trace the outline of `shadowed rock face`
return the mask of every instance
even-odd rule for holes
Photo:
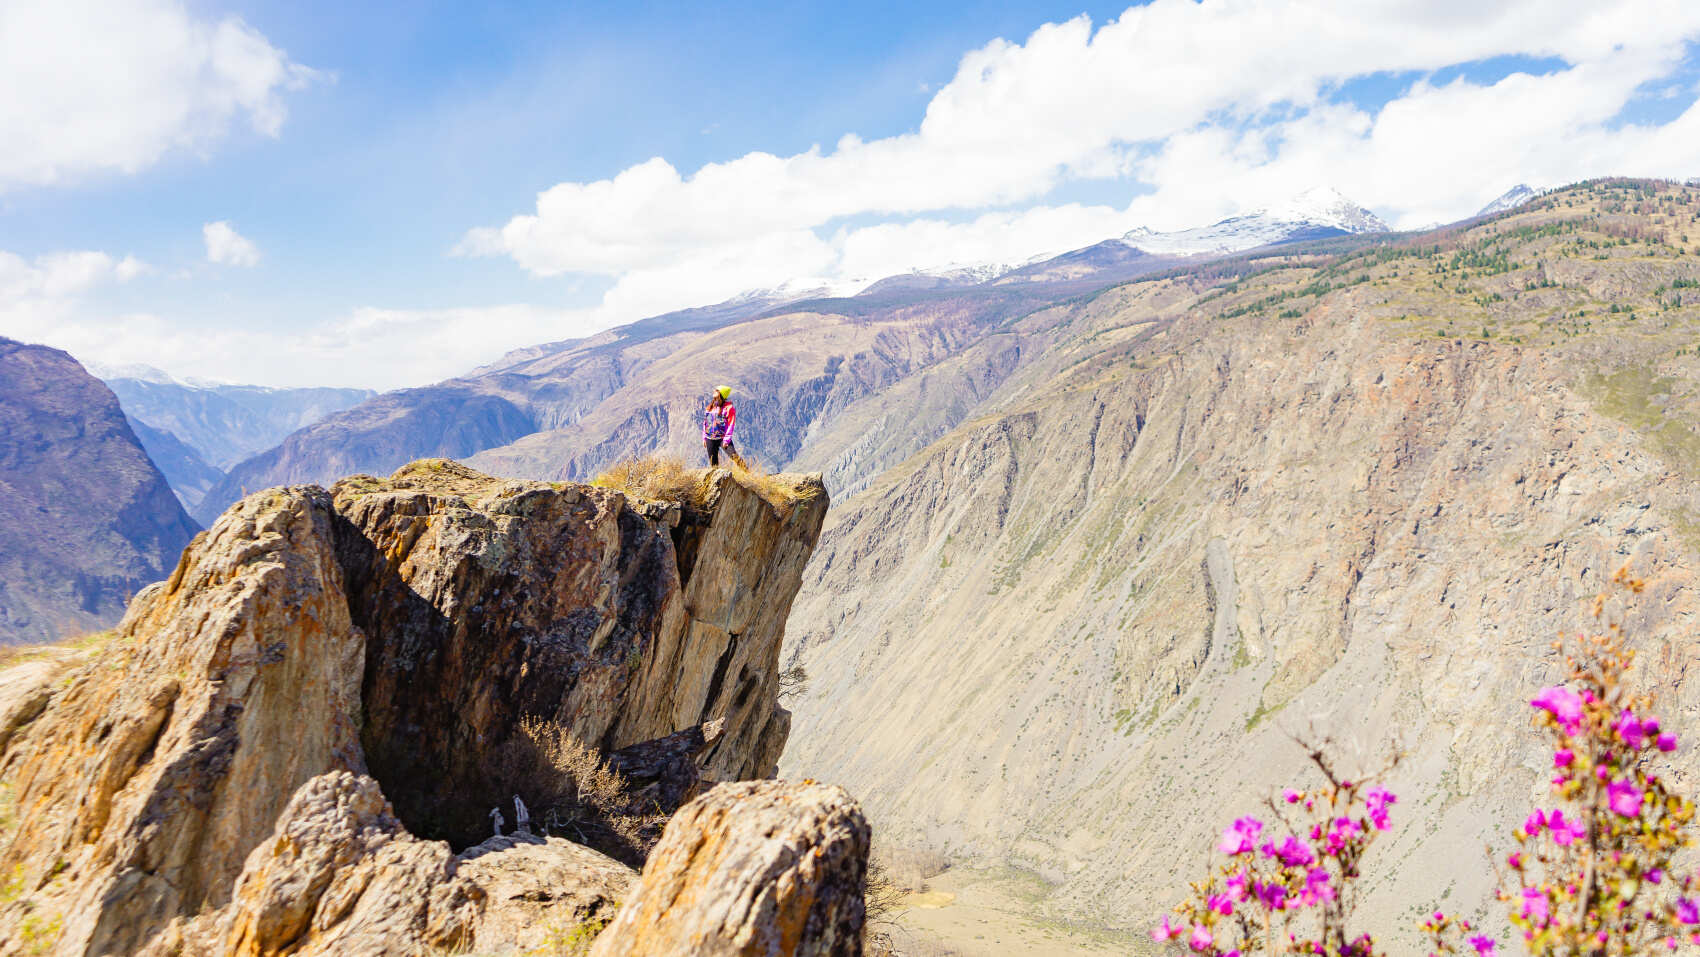
[[[119,619],[131,594],[164,577],[197,530],[128,425],[114,394],[63,351],[0,339],[0,643],[41,642],[109,627]]]
[[[785,618],[826,511],[826,495],[807,479],[797,485],[806,499],[782,512],[723,472],[705,474],[702,508],[656,507],[634,510],[619,492],[593,488],[500,482],[449,462],[411,466],[384,483],[358,477],[336,485],[340,556],[355,621],[369,637],[363,694],[366,758],[402,817],[418,833],[464,846],[488,836],[487,810],[509,796],[487,792],[479,757],[514,736],[521,717],[542,717],[570,728],[578,739],[609,752],[719,718],[726,724],[704,758],[705,773],[718,780],[772,775],[789,726],[789,715],[777,706],[777,659]]]
[[[618,899],[630,870],[594,851],[555,839],[489,845],[489,808],[512,800],[486,782],[485,759],[515,737],[522,718],[553,720],[604,752],[667,738],[623,753],[632,767],[657,768],[673,801],[689,795],[687,762],[709,779],[771,775],[790,723],[775,701],[783,621],[827,508],[817,478],[775,477],[783,503],[774,505],[724,472],[702,473],[695,505],[632,502],[616,490],[501,481],[446,462],[419,462],[383,480],[357,476],[336,486],[275,489],[244,499],[195,542],[171,577],[140,594],[113,638],[99,649],[31,664],[0,679],[0,774],[16,803],[15,824],[0,834],[0,866],[24,890],[0,909],[0,952],[34,944],[50,915],[55,954],[171,953],[412,953],[421,947],[523,943],[530,899],[516,864],[596,876],[562,913],[588,921]]]

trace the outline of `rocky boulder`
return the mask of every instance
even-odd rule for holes
[[[660,954],[692,954],[701,957],[755,957],[772,954],[793,954],[814,957],[858,957],[862,952],[863,894],[870,829],[857,804],[840,788],[808,783],[749,781],[721,785],[681,809],[650,857],[635,892],[591,951],[592,957],[635,957]]]

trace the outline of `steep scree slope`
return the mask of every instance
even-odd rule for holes
[[[1304,760],[1289,733],[1334,733],[1352,758],[1372,758],[1396,738],[1411,752],[1398,777],[1397,829],[1372,853],[1362,925],[1379,934],[1408,935],[1419,911],[1447,894],[1448,911],[1485,907],[1487,866],[1474,866],[1484,840],[1502,843],[1528,804],[1544,795],[1545,758],[1526,718],[1528,696],[1560,671],[1548,643],[1627,560],[1651,587],[1627,612],[1644,675],[1691,734],[1700,715],[1700,684],[1693,679],[1700,457],[1700,362],[1691,349],[1700,321],[1700,189],[1604,182],[1548,195],[1497,220],[1336,256],[1295,252],[1227,274],[1194,274],[1117,288],[1073,310],[1054,349],[1027,364],[963,425],[834,513],[795,607],[788,654],[812,676],[781,770],[853,786],[887,837],[1037,874],[1048,884],[1047,913],[1132,929],[1134,941],[1203,869],[1215,830],[1280,786],[1303,780]],[[1700,767],[1689,750],[1679,764],[1686,779]]]
[[[0,643],[48,641],[113,625],[131,594],[164,577],[197,529],[137,440],[111,392],[63,351],[0,339]]]
[[[817,477],[790,477],[787,503],[775,506],[720,471],[702,473],[692,503],[639,503],[614,490],[500,481],[448,462],[428,460],[384,480],[356,476],[335,486],[278,488],[243,499],[190,547],[170,579],[140,593],[114,636],[94,652],[27,665],[0,682],[0,779],[9,805],[0,858],[11,891],[0,908],[0,949],[76,954],[165,953],[398,953],[545,932],[545,921],[504,917],[495,888],[515,880],[506,853],[582,876],[596,892],[574,897],[567,918],[604,917],[631,879],[616,861],[557,839],[487,842],[490,807],[512,805],[485,780],[479,759],[502,752],[528,718],[553,722],[604,753],[712,722],[699,773],[710,780],[772,774],[789,722],[775,701],[782,624],[828,506]]]

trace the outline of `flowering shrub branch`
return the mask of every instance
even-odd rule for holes
[[[1654,759],[1677,748],[1676,736],[1662,727],[1650,695],[1631,693],[1624,678],[1634,659],[1618,624],[1614,624],[1555,645],[1567,655],[1568,683],[1542,689],[1531,701],[1537,723],[1553,741],[1551,789],[1555,806],[1534,809],[1513,835],[1518,845],[1508,856],[1499,894],[1530,955],[1560,957],[1634,954],[1675,949],[1682,941],[1700,943],[1700,901],[1693,876],[1672,871],[1673,856],[1693,843],[1694,802],[1671,792],[1649,766]],[[1487,957],[1496,951],[1495,941],[1481,933],[1471,935],[1468,923],[1436,913],[1424,926],[1434,943],[1434,954],[1469,953]],[[1631,595],[1641,592],[1644,584],[1620,570],[1612,586]],[[1597,596],[1590,611],[1595,622],[1603,620],[1606,595]]]
[[[1217,850],[1227,858],[1205,880],[1192,885],[1193,895],[1174,909],[1178,922],[1166,916],[1151,935],[1160,942],[1172,940],[1205,957],[1241,957],[1255,953],[1274,954],[1291,952],[1344,957],[1370,957],[1378,952],[1369,935],[1350,936],[1346,925],[1356,900],[1355,884],[1363,855],[1378,833],[1389,828],[1389,809],[1398,799],[1377,782],[1395,763],[1366,778],[1347,779],[1335,770],[1321,746],[1311,746],[1308,755],[1326,783],[1309,791],[1287,790],[1280,800],[1268,800],[1268,821],[1254,815],[1238,819],[1222,833]]]
[[[1685,944],[1700,945],[1700,880],[1678,869],[1677,854],[1694,845],[1695,803],[1669,789],[1654,770],[1659,758],[1677,749],[1677,739],[1655,715],[1652,696],[1631,691],[1625,679],[1635,657],[1615,622],[1554,646],[1565,654],[1567,682],[1540,690],[1531,701],[1536,723],[1552,740],[1552,807],[1536,807],[1512,834],[1518,846],[1505,857],[1498,894],[1526,951],[1535,957],[1608,957],[1673,951]],[[1395,797],[1377,782],[1386,772],[1350,781],[1335,772],[1320,746],[1308,754],[1326,782],[1309,792],[1290,791],[1269,803],[1269,818],[1241,817],[1223,832],[1217,850],[1227,857],[1151,932],[1154,939],[1205,957],[1249,957],[1253,954],[1313,954],[1319,957],[1369,957],[1380,953],[1371,936],[1348,931],[1362,858],[1378,833],[1386,829]],[[1494,957],[1500,944],[1466,920],[1437,911],[1423,924],[1432,956]],[[1637,595],[1645,586],[1622,570],[1612,579],[1615,590]],[[1607,594],[1592,602],[1592,619],[1603,624]]]

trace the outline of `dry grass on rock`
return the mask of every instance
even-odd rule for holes
[[[511,796],[519,796],[530,809],[534,826],[601,851],[629,866],[640,867],[665,826],[666,816],[654,808],[646,808],[633,798],[628,782],[611,768],[599,752],[579,741],[565,726],[537,718],[523,719],[518,734],[492,752],[485,760],[485,771],[499,807],[511,807]]]
[[[590,483],[594,486],[615,489],[632,497],[655,501],[676,501],[698,506],[705,503],[708,490],[705,471],[687,468],[679,457],[670,455],[653,455],[640,458],[623,460],[611,466]]]
[[[706,505],[713,470],[690,468],[677,455],[657,454],[638,458],[622,460],[604,471],[590,483],[594,486],[619,490],[631,497],[654,501],[675,501],[698,507]],[[737,483],[756,494],[769,504],[783,511],[818,494],[818,487],[810,484],[797,484],[780,475],[771,474],[746,455],[743,466],[733,462],[727,469]]]

